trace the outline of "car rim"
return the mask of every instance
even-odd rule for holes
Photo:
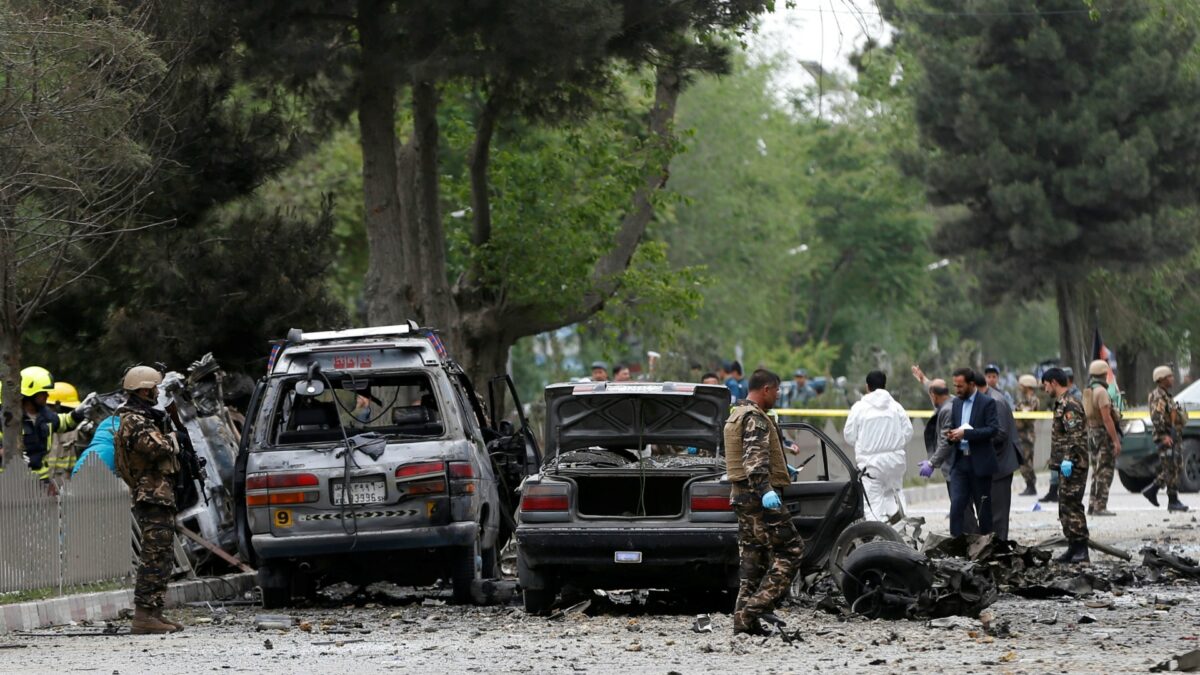
[[[883,597],[884,593],[906,596],[911,596],[911,590],[907,584],[894,582],[888,573],[872,569],[868,569],[856,575],[862,586],[860,596],[852,603],[852,611],[861,615],[871,617],[878,616],[888,606]]]

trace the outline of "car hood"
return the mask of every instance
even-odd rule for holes
[[[550,385],[545,391],[547,413],[545,438],[548,456],[570,450],[587,447],[636,448],[649,444],[665,444],[706,448],[720,447],[724,424],[729,412],[729,392],[724,386],[674,383],[622,383],[602,382]]]

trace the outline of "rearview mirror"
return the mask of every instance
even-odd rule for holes
[[[299,395],[308,397],[317,396],[325,391],[325,386],[323,382],[314,378],[313,380],[302,380],[297,382],[295,386],[295,392]]]

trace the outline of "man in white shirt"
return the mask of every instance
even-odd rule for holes
[[[866,378],[868,393],[851,408],[843,433],[845,439],[855,450],[857,466],[865,472],[862,479],[865,500],[864,513],[867,519],[885,522],[896,522],[904,516],[903,480],[906,467],[906,446],[913,433],[912,424],[905,410],[886,390],[886,375],[880,371],[871,371]]]

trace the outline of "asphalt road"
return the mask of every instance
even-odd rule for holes
[[[692,632],[694,616],[706,608],[684,606],[672,595],[594,597],[590,609],[553,619],[526,616],[516,604],[496,607],[456,607],[443,604],[444,593],[427,589],[390,599],[381,595],[358,600],[362,608],[331,601],[329,607],[285,612],[308,626],[258,632],[255,627],[256,608],[204,609],[177,612],[189,626],[182,634],[163,637],[0,637],[0,644],[26,644],[26,648],[0,649],[0,672],[304,672],[592,672],[751,672],[993,672],[997,673],[1144,672],[1162,659],[1200,647],[1200,610],[1193,601],[1196,583],[1120,589],[1079,599],[1027,600],[1004,594],[992,608],[991,626],[1008,625],[1010,634],[989,635],[977,620],[961,619],[944,628],[926,622],[847,620],[819,611],[787,606],[780,612],[804,639],[787,645],[782,639],[733,637],[728,614],[711,612],[712,633]],[[1115,485],[1110,506],[1118,516],[1092,520],[1093,537],[1135,552],[1147,543],[1195,553],[1200,549],[1200,531],[1194,514],[1169,515]],[[1032,543],[1058,533],[1054,505],[1033,512],[1033,498],[1015,498],[1011,531],[1021,543]],[[925,516],[934,530],[944,529],[945,502],[914,504],[913,513]],[[1103,574],[1112,559],[1093,553],[1093,568]]]

